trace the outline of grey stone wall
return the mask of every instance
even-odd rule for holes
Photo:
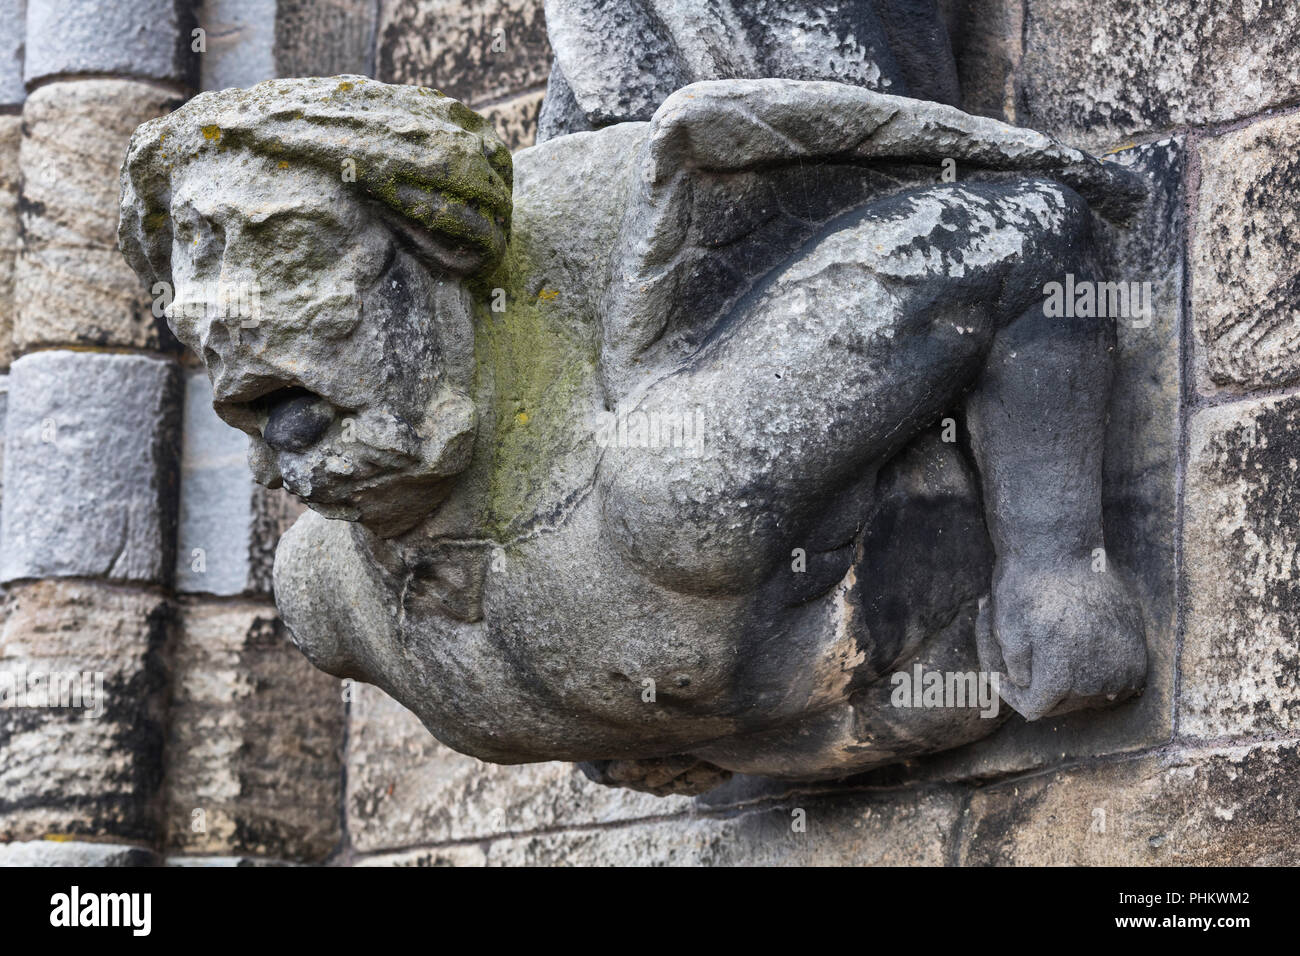
[[[1300,862],[1300,799],[1294,786],[1300,742],[1300,511],[1295,502],[1300,456],[1300,271],[1294,249],[1300,81],[1295,4],[1128,0],[955,0],[945,3],[968,110],[1043,130],[1146,170],[1157,187],[1140,227],[1110,236],[1123,279],[1153,282],[1157,310],[1151,326],[1123,331],[1107,482],[1113,538],[1147,590],[1152,669],[1145,695],[1111,713],[1030,725],[1015,720],[990,741],[839,784],[796,787],[741,777],[705,798],[658,798],[595,786],[569,765],[493,766],[450,752],[377,688],[342,684],[311,669],[286,640],[268,590],[274,542],[297,508],[244,478],[242,440],[211,415],[203,375],[178,351],[114,251],[116,167],[130,129],[199,89],[248,84],[269,76],[353,72],[440,88],[490,115],[514,148],[530,144],[550,64],[540,0],[209,0],[188,18],[153,13],[150,0],[28,3],[0,2],[0,370],[9,370],[0,561],[6,592],[0,668],[99,670],[111,702],[98,720],[69,710],[0,710],[0,862],[225,864],[237,861],[350,865],[669,864],[1175,864]],[[138,21],[156,31],[145,41],[113,32]]]
[[[493,121],[506,143],[514,150],[531,145],[551,65],[541,0],[384,0],[380,5],[375,62],[376,78],[391,83],[411,83],[434,87],[461,100]]]

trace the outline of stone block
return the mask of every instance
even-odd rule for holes
[[[488,845],[486,861],[488,866],[945,866],[953,851],[964,799],[961,790],[953,788],[885,793],[854,793],[828,798],[797,799],[780,806],[747,810],[725,817],[682,817],[613,827],[563,831],[502,839]]]
[[[1024,52],[1018,81],[1026,112],[1017,121],[1094,151],[1124,143],[1136,134],[1243,118],[1295,100],[1300,89],[1300,60],[1292,54],[1300,25],[1300,8],[1288,0],[1206,4],[1200,0],[1027,0]]]
[[[177,539],[175,587],[178,592],[223,595],[270,594],[275,548],[279,537],[304,509],[300,502],[284,491],[267,489],[253,482],[247,468],[247,435],[221,421],[212,409],[212,392],[206,373],[201,369],[187,370],[182,435],[180,501]]]
[[[1006,0],[967,0],[956,18],[957,29],[950,30],[951,43],[958,65],[963,111],[1016,124],[1018,100],[1016,88],[1017,71],[1023,53],[1024,9],[1020,2],[1011,3]]]
[[[25,12],[26,0],[0,0],[0,107],[22,104],[25,94],[23,77],[23,52],[25,43],[26,21]]]
[[[275,25],[277,6],[276,0],[206,0],[197,11],[198,23],[206,32],[206,49],[200,56],[200,89],[217,90],[233,87],[244,88],[276,76],[275,59]]]
[[[173,571],[177,487],[179,367],[173,362],[134,355],[46,351],[28,354],[15,362],[9,377],[10,400],[6,432],[0,580],[72,576],[167,584]]]
[[[0,114],[0,370],[8,368],[13,358],[13,329],[15,309],[14,290],[14,275],[21,233],[19,207],[19,156],[22,126],[22,116]]]
[[[344,707],[339,682],[314,669],[290,641],[271,603],[188,601],[181,605],[179,635],[175,653],[167,754],[167,845],[169,852],[209,856],[243,856],[293,861],[320,861],[330,854],[340,841]]]
[[[245,856],[172,856],[166,858],[164,865],[170,867],[207,868],[275,868],[293,866],[297,864],[276,860],[269,860]]]
[[[685,811],[693,802],[685,797],[658,798],[647,794],[605,787],[590,782],[575,765],[555,762],[508,766],[485,763],[443,747],[414,716],[373,685],[349,684],[351,699],[347,764],[347,808],[350,842],[361,853],[580,824],[600,824]]]
[[[414,84],[433,87],[472,106],[545,85],[551,65],[542,0],[399,0],[383,6],[378,31],[376,77],[386,82]]]
[[[6,593],[6,618],[0,640],[0,752],[0,841],[20,841],[53,837],[84,836],[153,845],[158,839],[168,651],[173,629],[172,607],[156,593],[82,581],[43,581],[11,586]]]
[[[70,867],[74,868],[97,867],[136,867],[157,865],[158,857],[148,848],[78,841],[39,840],[0,844],[0,867]]]
[[[117,249],[119,173],[131,132],[142,122],[165,113],[181,103],[176,94],[153,84],[127,80],[95,79],[53,83],[37,89],[28,100],[23,113],[25,132],[19,155],[23,181],[23,249],[15,265],[15,347],[20,351],[47,345],[86,345],[154,348],[175,346],[164,319],[153,315],[152,301]]]
[[[1300,222],[1293,195],[1300,184],[1300,113],[1261,121],[1221,136],[1200,140],[1199,149],[1201,172],[1191,253],[1191,300],[1197,339],[1198,384],[1204,392],[1219,387],[1238,390],[1284,386],[1300,378],[1300,269],[1294,245]]]
[[[277,75],[282,77],[329,76],[348,73],[374,76],[374,51],[377,10],[381,5],[367,0],[279,0],[275,4],[274,30],[275,34],[274,62]]]
[[[27,0],[26,51],[23,76],[29,85],[46,78],[81,74],[120,75],[192,86],[197,58],[191,51],[193,20],[189,4],[166,0]]]
[[[1295,865],[1300,862],[1300,800],[1293,782],[1300,765],[1299,747],[1295,741],[1183,753],[1173,753],[1105,763],[1022,779],[979,790],[971,801],[959,858],[962,865],[1019,865],[1192,866]]]
[[[7,417],[8,405],[8,375],[0,375],[0,439],[4,435]],[[3,464],[4,460],[3,441],[0,440],[0,518],[3,513]],[[3,541],[2,526],[2,521],[0,521],[0,541]]]
[[[513,152],[533,145],[536,139],[539,114],[546,90],[539,89],[502,102],[482,107],[477,110],[490,121],[502,140]]]
[[[487,851],[481,846],[472,844],[433,848],[407,850],[358,858],[352,865],[363,867],[396,867],[419,868],[454,867],[482,867],[487,865]]]
[[[1300,492],[1296,479],[1300,450],[1300,397],[1246,400],[1200,410],[1191,420],[1184,512],[1184,560],[1186,579],[1185,633],[1180,663],[1179,734],[1198,738],[1295,733],[1300,729],[1300,651],[1295,640],[1300,628]]]

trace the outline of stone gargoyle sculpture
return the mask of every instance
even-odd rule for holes
[[[1113,319],[1045,315],[1044,285],[1100,278],[1092,215],[1122,217],[1142,194],[1133,175],[1038,134],[939,105],[834,82],[772,79],[696,82],[670,95],[649,120],[560,136],[512,157],[480,115],[433,90],[342,77],[269,81],[247,90],[206,93],[134,133],[122,175],[121,249],[142,279],[174,288],[168,323],[208,368],[218,415],[250,436],[250,465],[258,482],[287,488],[311,506],[278,544],[275,599],[299,647],[320,669],[381,686],[452,748],[493,762],[580,761],[594,778],[658,792],[701,792],[733,772],[805,779],[837,777],[985,737],[1000,721],[979,705],[898,707],[895,673],[997,673],[1002,699],[1028,720],[1119,700],[1142,687],[1146,658],[1141,610],[1117,568],[1100,571],[1102,448],[1115,335]],[[251,285],[258,291],[258,315],[227,309],[215,289]]]

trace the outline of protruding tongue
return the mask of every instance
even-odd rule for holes
[[[306,449],[322,437],[335,417],[333,406],[323,398],[305,390],[287,391],[273,397],[263,435],[265,442],[277,451],[297,452]]]

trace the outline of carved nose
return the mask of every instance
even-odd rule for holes
[[[287,389],[268,397],[269,410],[263,438],[274,450],[295,452],[304,450],[322,437],[333,420],[334,410],[330,403],[319,396],[301,389]]]

